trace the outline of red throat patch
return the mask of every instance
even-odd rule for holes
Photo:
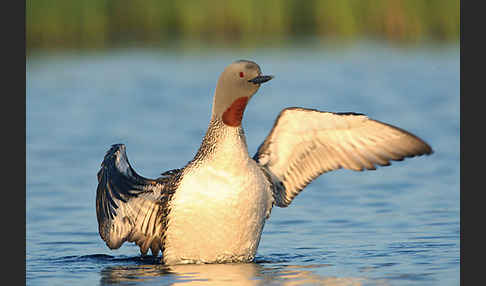
[[[223,113],[222,117],[223,123],[229,126],[236,127],[240,125],[242,120],[243,114],[249,99],[248,97],[241,97],[237,99],[236,99],[227,110]]]

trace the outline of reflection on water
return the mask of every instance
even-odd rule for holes
[[[116,284],[120,282],[129,281],[144,281],[150,278],[161,276],[173,274],[166,266],[162,265],[133,265],[129,266],[111,266],[104,268],[101,272],[101,284]]]
[[[328,265],[313,265],[303,266],[291,265],[275,267],[267,267],[254,263],[247,263],[245,264],[213,264],[191,265],[180,265],[168,266],[159,264],[123,266],[113,266],[107,267],[101,271],[101,279],[100,284],[117,284],[121,282],[153,282],[158,284],[163,281],[165,285],[169,284],[186,285],[242,285],[246,286],[261,285],[320,285],[339,286],[350,285],[354,286],[361,285],[366,278],[352,277],[323,277],[313,272],[312,268],[326,267]]]

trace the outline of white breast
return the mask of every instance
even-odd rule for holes
[[[165,240],[164,262],[168,264],[193,263],[247,262],[253,260],[258,246],[266,217],[272,209],[272,198],[268,183],[265,178],[263,173],[252,159],[248,158],[246,162],[229,165],[238,167],[223,166],[219,164],[206,165],[198,168],[189,168],[185,174],[172,200]]]

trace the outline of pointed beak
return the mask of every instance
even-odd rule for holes
[[[248,80],[248,81],[253,83],[256,84],[260,84],[266,82],[270,80],[275,77],[272,75],[260,75],[252,79]]]

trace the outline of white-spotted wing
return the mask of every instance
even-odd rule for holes
[[[119,248],[125,241],[134,242],[140,246],[141,253],[145,255],[150,247],[153,256],[163,249],[164,226],[166,222],[167,204],[173,192],[166,186],[172,178],[180,173],[178,169],[164,173],[161,178],[154,180],[142,177],[135,172],[131,166],[126,155],[126,150],[124,144],[117,144],[112,146],[105,156],[98,174],[98,183],[96,201],[96,209],[100,235],[110,249]]]

